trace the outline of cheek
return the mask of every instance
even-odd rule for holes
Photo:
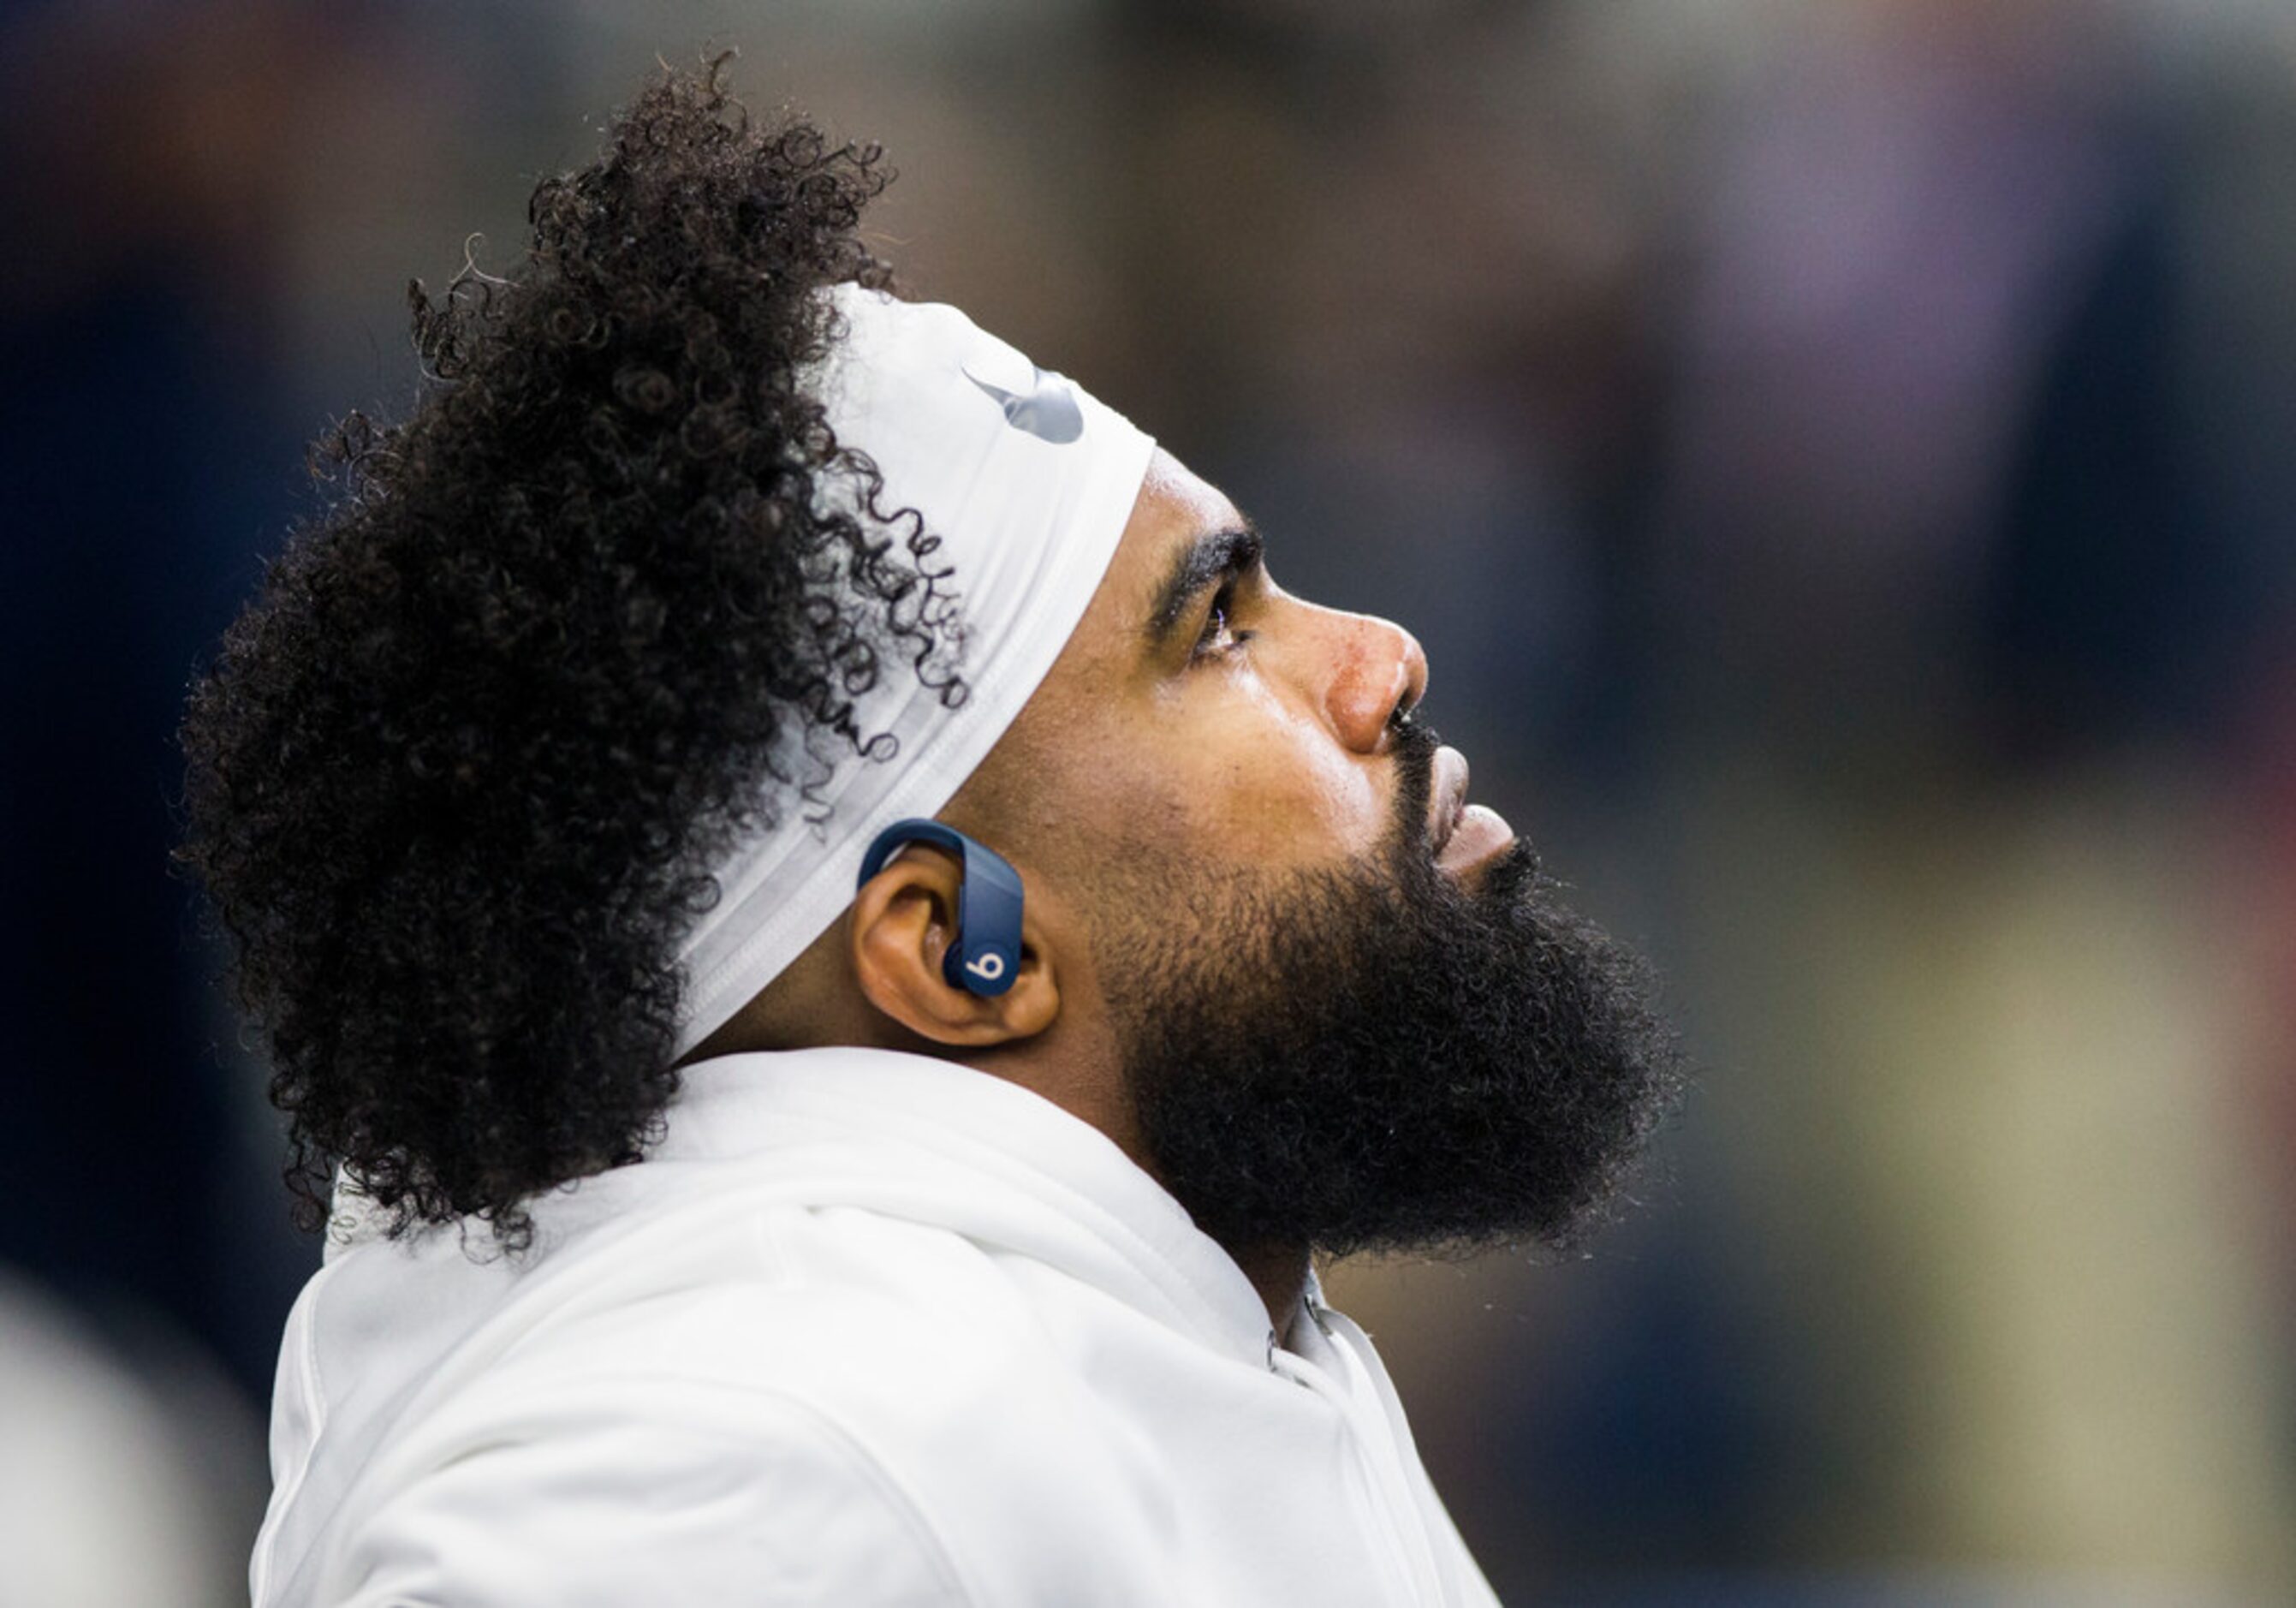
[[[1376,763],[1341,744],[1324,723],[1292,709],[1263,691],[1251,700],[1256,718],[1233,745],[1223,750],[1221,820],[1237,841],[1270,860],[1302,861],[1359,856],[1374,850],[1386,830],[1390,805]]]
[[[1264,687],[1238,678],[1212,709],[1174,710],[1092,781],[1094,812],[1120,837],[1151,840],[1213,862],[1308,866],[1363,857],[1375,850],[1387,829],[1391,805],[1376,762],[1343,747],[1320,721],[1308,718]]]

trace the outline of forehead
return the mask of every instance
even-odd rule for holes
[[[1123,533],[1097,587],[1054,665],[980,767],[966,783],[961,797],[986,812],[985,825],[1039,830],[1050,780],[1076,774],[1070,761],[1078,752],[1095,757],[1087,772],[1104,772],[1108,759],[1135,748],[1144,701],[1153,701],[1163,674],[1143,651],[1144,629],[1176,560],[1199,536],[1240,522],[1232,502],[1160,448],[1156,449]]]
[[[1145,629],[1176,562],[1201,535],[1239,523],[1240,517],[1230,500],[1159,447],[1154,452],[1119,542],[1087,606],[1052,669],[999,747],[1022,750],[1059,743],[1123,716],[1135,693],[1146,692],[1162,675],[1144,650]]]
[[[1154,449],[1123,544],[1151,546],[1154,562],[1165,561],[1178,545],[1204,531],[1234,525],[1241,518],[1230,499],[1160,447]]]
[[[1070,651],[1094,655],[1137,652],[1143,628],[1154,611],[1160,590],[1177,560],[1201,535],[1240,525],[1242,520],[1232,501],[1160,447],[1155,450],[1129,518],[1107,569],[1072,637]]]

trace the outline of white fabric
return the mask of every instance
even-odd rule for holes
[[[780,827],[745,842],[715,872],[724,895],[685,939],[679,956],[686,974],[679,1054],[697,1045],[798,956],[848,907],[867,842],[894,819],[937,813],[985,757],[1051,669],[1103,576],[1135,503],[1154,443],[1128,421],[1060,375],[1043,373],[1024,356],[947,305],[912,304],[846,284],[832,295],[849,331],[812,381],[841,444],[865,449],[884,476],[877,507],[887,514],[913,508],[941,545],[923,561],[956,593],[964,636],[962,673],[972,695],[955,710],[895,663],[857,702],[855,719],[865,736],[890,733],[898,751],[887,763],[845,759],[816,800],[820,807],[786,809]]]
[[[525,1258],[472,1260],[455,1229],[335,1246],[292,1310],[280,1361],[271,1443],[275,1492],[250,1565],[254,1608],[612,1608],[834,1604],[843,1608],[1264,1608],[1267,1604],[1487,1608],[1496,1603],[1422,1470],[1390,1385],[1366,1337],[1311,1292],[1287,1351],[1276,1350],[1260,1300],[1236,1265],[1099,1131],[1019,1087],[955,1064],[882,1051],[844,1048],[725,1057],[693,1066],[651,1159],[538,1199],[537,1246]]]

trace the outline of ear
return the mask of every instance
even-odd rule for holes
[[[955,935],[962,867],[957,857],[932,844],[907,843],[856,895],[850,925],[851,959],[858,986],[870,1005],[912,1032],[936,1043],[962,1047],[987,1047],[1035,1037],[1052,1025],[1060,1013],[1060,994],[1054,962],[1032,911],[1022,910],[1022,955],[1012,986],[1002,995],[985,998],[945,980],[942,964]]]

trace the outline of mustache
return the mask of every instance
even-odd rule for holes
[[[1426,849],[1426,822],[1431,798],[1432,766],[1442,738],[1434,728],[1406,714],[1390,722],[1394,739],[1392,756],[1397,770],[1391,849],[1400,856]]]
[[[1393,820],[1385,850],[1400,875],[1432,889],[1447,887],[1437,882],[1428,837],[1428,814],[1431,800],[1433,762],[1443,739],[1438,730],[1406,714],[1390,723],[1395,738],[1391,752],[1397,769]],[[1475,899],[1491,909],[1505,909],[1524,898],[1554,890],[1544,874],[1542,857],[1527,835],[1521,835],[1485,869]]]

